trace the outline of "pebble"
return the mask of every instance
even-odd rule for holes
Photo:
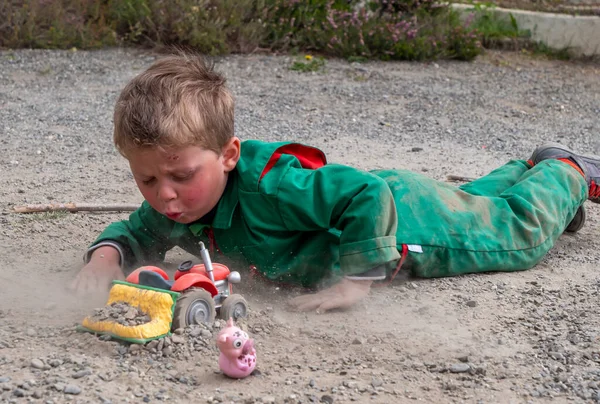
[[[42,360],[38,359],[33,359],[30,363],[31,367],[42,370],[45,369],[46,365],[44,364]]]
[[[332,404],[334,401],[333,397],[329,395],[323,395],[321,398],[321,403]]]
[[[469,365],[465,363],[458,363],[450,366],[449,371],[453,373],[462,373],[467,372],[471,369],[470,365]]]
[[[474,300],[470,300],[466,302],[466,305],[469,307],[475,307],[477,306],[477,302]]]
[[[10,381],[12,379],[9,377],[0,377],[0,383],[5,383]]]
[[[179,335],[172,335],[171,338],[172,342],[176,344],[184,344],[185,342],[185,338]]]
[[[142,348],[142,346],[134,343],[130,345],[128,351],[131,353],[139,352]]]
[[[92,370],[90,369],[86,369],[79,371],[72,375],[73,378],[75,379],[79,379],[81,378],[92,374]]]
[[[24,390],[18,388],[13,391],[13,395],[17,397],[25,397],[26,394]]]
[[[64,391],[65,394],[78,395],[82,392],[82,390],[79,386],[70,384],[65,386]]]

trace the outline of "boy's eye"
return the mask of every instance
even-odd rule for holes
[[[145,185],[151,185],[155,180],[155,178],[151,178],[147,180],[143,180],[142,183]]]
[[[179,174],[173,175],[173,179],[177,181],[184,181],[189,179],[194,175],[194,171],[190,171],[190,172],[182,174]]]

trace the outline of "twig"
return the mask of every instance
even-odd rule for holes
[[[102,211],[134,211],[139,208],[140,205],[126,204],[87,204],[83,203],[79,204],[73,203],[66,203],[64,204],[43,204],[35,205],[33,204],[21,206],[17,206],[13,208],[13,213],[26,213],[49,212],[66,211],[70,212],[91,211],[97,212]]]
[[[447,175],[447,179],[448,181],[463,182],[471,182],[475,180],[475,178],[461,176],[455,175]]]

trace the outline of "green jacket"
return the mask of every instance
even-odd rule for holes
[[[198,254],[198,241],[217,246],[218,252],[228,256],[242,256],[246,265],[252,265],[270,280],[313,286],[324,280],[334,280],[342,276],[360,274],[382,265],[390,267],[400,258],[396,243],[397,217],[393,196],[386,182],[377,175],[346,166],[327,163],[320,150],[288,142],[270,143],[251,140],[242,142],[240,161],[230,175],[226,189],[217,206],[211,223],[179,224],[158,213],[146,201],[126,220],[113,223],[106,228],[92,245],[90,251],[101,243],[116,242],[121,248],[124,268],[133,268],[141,265],[163,261],[167,251],[177,246],[192,254]],[[214,262],[219,262],[219,256],[213,256]]]

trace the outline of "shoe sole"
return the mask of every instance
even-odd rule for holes
[[[587,160],[600,167],[600,159],[594,158],[587,156],[578,154],[573,151],[567,147],[563,145],[558,143],[549,142],[542,145],[535,149],[531,157],[531,161],[535,162],[539,153],[538,154],[538,150],[543,151],[550,149],[556,150],[564,152],[569,153],[577,157]],[[590,199],[591,202],[600,204],[600,198]],[[597,185],[600,186],[600,184]]]
[[[530,159],[535,162],[538,154],[538,150],[544,150],[552,149],[569,153],[577,157],[583,158],[596,164],[600,167],[600,159],[590,157],[585,155],[581,155],[576,153],[562,144],[549,142],[541,145],[535,150]]]

